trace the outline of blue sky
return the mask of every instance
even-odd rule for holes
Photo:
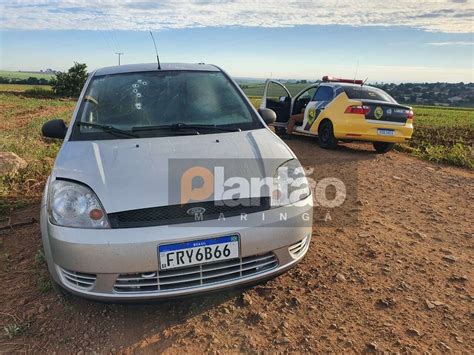
[[[398,82],[473,81],[474,51],[472,2],[467,0],[414,2],[380,6],[384,2],[372,1],[361,10],[357,2],[350,0],[326,1],[323,7],[314,2],[289,6],[286,2],[281,4],[286,11],[272,11],[279,5],[276,0],[271,7],[257,6],[252,2],[236,0],[216,3],[207,1],[175,3],[138,1],[121,3],[113,2],[92,3],[88,6],[82,1],[45,2],[25,1],[2,6],[0,13],[0,68],[6,70],[67,69],[75,61],[87,63],[89,69],[117,64],[116,52],[124,52],[122,64],[154,61],[154,48],[147,29],[153,29],[162,62],[205,62],[220,65],[233,76],[316,79],[326,74],[353,78],[357,69],[357,77],[371,81]],[[246,11],[251,6],[255,7],[251,12]]]

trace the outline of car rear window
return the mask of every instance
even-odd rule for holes
[[[347,86],[343,88],[349,99],[366,100],[375,100],[388,102],[393,103],[397,102],[389,95],[383,91],[378,89],[360,86]]]

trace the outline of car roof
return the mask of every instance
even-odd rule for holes
[[[95,71],[95,75],[108,75],[126,73],[140,72],[153,71],[158,71],[157,63],[144,63],[142,64],[130,64],[117,66],[113,66],[100,68]],[[161,71],[202,71],[217,72],[221,70],[216,66],[211,64],[199,63],[161,63]]]

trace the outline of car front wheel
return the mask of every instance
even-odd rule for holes
[[[318,132],[318,138],[320,147],[326,149],[335,149],[337,146],[337,140],[334,135],[333,127],[332,123],[328,120],[324,120],[319,127]]]
[[[394,143],[380,142],[373,142],[373,145],[377,153],[382,154],[389,152],[394,146]]]

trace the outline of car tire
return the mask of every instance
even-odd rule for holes
[[[389,152],[394,146],[394,143],[382,142],[373,142],[374,149],[375,149],[377,153],[382,154]]]
[[[337,146],[337,140],[334,135],[333,125],[332,125],[331,121],[327,120],[324,120],[320,125],[318,129],[318,136],[319,146],[324,149],[335,149]]]

